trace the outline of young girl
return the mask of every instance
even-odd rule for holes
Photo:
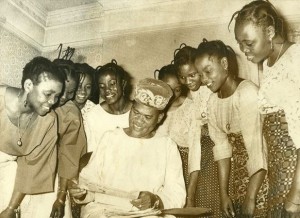
[[[260,116],[257,105],[257,88],[252,82],[238,78],[238,67],[236,57],[234,52],[230,47],[225,45],[222,41],[210,41],[204,40],[199,46],[196,56],[195,65],[198,72],[201,73],[203,83],[214,93],[209,97],[208,108],[209,132],[211,137],[215,144],[214,150],[214,157],[218,164],[221,204],[221,208],[226,217],[231,217],[235,216],[240,217],[247,216],[262,217],[266,217],[266,199],[267,187],[265,183],[258,197],[257,194],[266,175],[266,156],[263,145],[262,128],[260,120]],[[231,173],[232,177],[233,197],[232,195],[233,206],[229,195],[229,175]]]
[[[129,113],[132,103],[129,97],[130,93],[128,92],[128,88],[130,84],[130,78],[126,71],[113,60],[111,63],[108,63],[101,67],[96,74],[96,81],[99,89],[99,93],[103,101],[97,105],[91,110],[87,113],[86,120],[86,124],[85,128],[87,136],[88,144],[88,151],[91,152],[95,150],[100,139],[105,131],[113,129],[118,126],[119,127],[128,127],[128,119]]]
[[[96,93],[95,75],[95,71],[92,67],[85,63],[76,63],[74,66],[76,72],[80,75],[79,84],[73,101],[78,107],[81,111],[81,112],[83,119],[84,124],[87,112],[91,110],[99,101],[99,98]]]
[[[270,183],[268,217],[300,217],[300,159],[299,155],[300,149],[300,109],[300,77],[299,70],[300,46],[292,43],[288,41],[285,35],[282,18],[278,16],[276,9],[271,3],[264,1],[253,1],[245,6],[232,17],[236,17],[235,30],[235,37],[240,46],[241,51],[244,52],[248,60],[254,63],[263,63],[262,69],[263,73],[260,83],[259,98],[259,108],[264,117],[263,131],[267,142],[268,150],[268,175]]]
[[[200,126],[198,126],[192,111],[191,110],[193,104],[192,100],[183,95],[183,85],[179,82],[174,64],[170,64],[161,68],[158,73],[158,79],[168,84],[174,93],[167,111],[166,118],[157,130],[157,134],[166,134],[175,141],[180,152],[183,164],[184,176],[187,189],[186,207],[190,207],[195,206],[195,196],[197,185],[198,175],[200,168],[201,151],[200,144]]]
[[[57,118],[55,114],[51,109],[58,99],[63,87],[64,77],[59,73],[57,68],[48,59],[41,57],[36,57],[25,66],[21,83],[22,88],[17,88],[5,86],[0,86],[0,138],[1,136],[0,148],[0,217],[9,218],[16,218],[17,209],[26,195],[34,194],[53,191],[55,169],[57,156],[56,142],[57,138]]]
[[[219,197],[219,188],[218,181],[214,178],[217,178],[217,166],[213,159],[212,147],[215,145],[208,135],[207,118],[207,102],[211,91],[206,86],[202,86],[201,77],[194,65],[194,60],[196,52],[196,49],[189,46],[184,47],[179,49],[174,58],[174,63],[180,83],[184,85],[189,89],[188,96],[193,102],[191,108],[193,115],[196,119],[199,127],[199,131],[201,135],[201,162],[197,188],[196,206],[207,207],[212,208],[215,217],[220,217],[221,215]]]

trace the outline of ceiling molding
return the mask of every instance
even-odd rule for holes
[[[104,10],[104,11],[117,10],[127,10],[128,8],[133,9],[138,9],[150,7],[154,5],[163,4],[165,3],[168,4],[172,3],[173,5],[176,1],[179,2],[183,0],[141,0],[137,1],[127,0],[98,0],[99,3],[103,6]]]
[[[167,30],[180,29],[208,26],[217,25],[223,25],[228,23],[226,19],[220,20],[216,18],[217,19],[204,19],[186,22],[177,23],[169,24],[164,24],[152,26],[146,26],[137,28],[125,29],[113,31],[102,32],[101,34],[104,40],[112,37],[117,37],[122,35],[139,34],[137,33],[155,32]]]
[[[177,29],[198,27],[212,25],[222,25],[226,28],[233,12],[241,6],[244,2],[237,0],[233,0],[229,3],[225,2],[217,5],[211,4],[205,4],[198,8],[198,5],[203,1],[195,0],[141,0],[137,1],[127,0],[98,0],[98,2],[74,7],[47,12],[36,0],[33,5],[33,0],[3,0],[9,6],[7,10],[3,7],[1,12],[0,21],[0,25],[40,51],[47,52],[55,50],[58,42],[75,47],[82,47],[102,44],[104,39],[126,35],[139,33]],[[290,28],[298,33],[300,29],[300,15],[297,14],[297,8],[292,4],[284,4],[286,8],[282,7],[287,22],[290,23]],[[206,19],[199,15],[208,11],[212,13],[207,13]],[[214,12],[223,9],[219,14]],[[252,0],[244,0],[248,2]]]
[[[42,51],[43,45],[42,45],[31,37],[29,36],[25,33],[19,30],[19,29],[7,22],[6,23],[6,19],[2,17],[0,17],[0,27],[1,27],[8,31],[14,35],[19,38],[26,43],[30,45],[39,51]]]
[[[33,3],[32,1],[28,0],[7,0],[8,2],[20,10],[26,15],[37,23],[41,26],[44,27],[46,26],[47,12],[38,2]]]
[[[98,3],[96,2],[97,3],[93,3],[85,5],[73,7],[70,8],[57,10],[48,12],[46,26],[49,27],[67,24],[82,21],[88,20],[97,19],[103,16],[103,10],[102,6]]]

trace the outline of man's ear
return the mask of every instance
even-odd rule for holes
[[[224,69],[227,70],[228,70],[228,61],[226,57],[223,57],[221,60],[221,64]]]
[[[25,92],[29,93],[30,92],[32,91],[34,85],[33,84],[32,80],[30,79],[26,79],[24,82],[24,88]]]
[[[165,114],[164,112],[161,112],[158,117],[158,121],[157,124],[159,124],[162,120],[164,118]]]
[[[266,32],[268,37],[270,41],[274,38],[275,34],[275,30],[274,26],[269,26],[266,28]]]

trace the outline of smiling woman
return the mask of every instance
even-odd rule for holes
[[[263,118],[264,118],[263,129],[268,148],[268,173],[270,189],[268,197],[269,201],[268,208],[268,217],[300,217],[300,139],[299,135],[300,129],[300,109],[299,99],[300,93],[300,78],[299,70],[300,48],[299,44],[294,44],[287,39],[283,19],[279,14],[274,6],[269,1],[253,1],[232,15],[236,17],[235,30],[235,37],[240,46],[241,51],[244,52],[248,60],[254,63],[260,63],[263,72],[259,92],[259,108]]]
[[[27,64],[23,70],[22,85],[21,89],[12,87],[0,86],[0,123],[1,130],[0,135],[1,139],[0,148],[0,186],[1,198],[0,205],[1,217],[14,217],[14,213],[18,213],[18,208],[22,201],[25,195],[53,191],[54,172],[56,164],[57,119],[55,113],[51,111],[52,107],[57,101],[63,86],[64,78],[53,64],[48,59],[41,57],[36,57]]]
[[[96,73],[96,82],[97,82],[100,95],[103,101],[94,107],[87,113],[86,118],[85,127],[88,143],[88,151],[94,151],[96,148],[98,143],[102,136],[105,131],[113,129],[117,126],[122,127],[128,127],[128,119],[129,113],[132,103],[129,98],[130,92],[130,77],[128,73],[119,65],[118,65],[114,59],[111,63],[108,63],[101,67],[98,67],[98,71]]]
[[[257,93],[258,89],[252,82],[238,78],[238,73],[237,62],[235,53],[230,46],[226,46],[221,40],[210,41],[205,40],[199,45],[195,60],[195,66],[197,70],[201,75],[203,81],[213,93],[210,97],[208,103],[208,125],[210,135],[215,144],[213,150],[214,154],[214,158],[218,165],[218,173],[220,188],[221,209],[226,217],[243,217],[247,216],[266,217],[266,201],[267,187],[266,183],[262,183],[266,174],[266,156],[263,145],[262,129],[262,125],[257,105]],[[231,180],[229,174],[233,179],[233,183],[230,183]],[[229,192],[231,186],[233,193]]]

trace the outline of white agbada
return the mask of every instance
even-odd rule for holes
[[[179,208],[184,206],[186,194],[181,160],[176,144],[168,136],[154,136],[148,139],[135,138],[129,136],[120,128],[116,128],[115,130],[106,132],[100,142],[96,150],[93,154],[87,166],[80,172],[80,177],[92,183],[102,186],[107,186],[116,189],[128,192],[144,191],[148,191],[158,195],[162,200],[165,209],[170,208]],[[109,205],[114,204],[114,202],[103,202],[102,198],[102,203],[90,202],[82,211],[82,217],[98,217],[103,216],[104,210],[109,210],[109,207],[105,203]],[[115,202],[114,208],[123,206]]]

